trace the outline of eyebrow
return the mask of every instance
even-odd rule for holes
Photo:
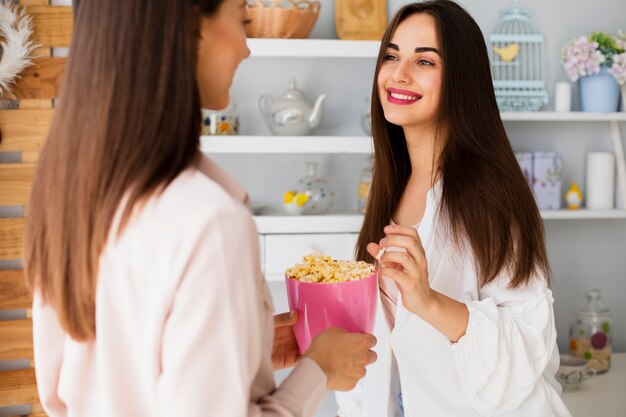
[[[431,47],[416,47],[414,51],[416,53],[428,52],[432,52],[436,53],[440,56],[440,53],[438,49]],[[390,48],[399,51],[399,46],[393,43],[389,43],[388,48]]]

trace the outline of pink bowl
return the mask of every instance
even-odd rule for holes
[[[337,283],[311,283],[299,281],[286,277],[287,296],[290,310],[297,310],[299,314],[298,322],[294,326],[294,332],[299,349],[302,354],[307,351],[312,341],[318,334],[331,327],[340,328],[349,332],[372,333],[375,321],[377,293],[377,273],[373,274],[367,277],[359,280]]]

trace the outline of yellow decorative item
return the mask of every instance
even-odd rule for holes
[[[288,191],[284,193],[284,198],[283,200],[285,204],[290,204],[294,201],[295,195],[296,194],[292,191]]]
[[[295,200],[296,204],[300,206],[300,207],[304,206],[309,199],[308,195],[302,193],[298,193],[296,196]]]
[[[583,197],[576,182],[575,181],[567,192],[566,191],[565,197],[567,204],[568,209],[575,210],[579,209],[581,206]]]
[[[495,46],[493,49],[500,57],[501,61],[510,62],[514,60],[517,56],[520,50],[520,45],[516,43],[512,43],[505,47],[500,48]]]

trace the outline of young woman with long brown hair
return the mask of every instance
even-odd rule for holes
[[[462,7],[451,1],[437,0],[406,5],[397,12],[383,37],[375,72],[371,109],[375,157],[372,186],[364,222],[357,244],[357,259],[372,261],[379,258],[383,325],[378,334],[379,362],[371,367],[354,392],[337,395],[341,417],[428,416],[446,417],[491,416],[570,416],[560,397],[560,387],[554,377],[559,360],[542,220],[531,191],[519,167],[500,118],[492,84],[488,54],[480,27]]]
[[[228,92],[237,66],[249,53],[245,37],[246,8],[243,0],[95,0],[81,2],[58,107],[42,154],[33,188],[25,243],[25,271],[34,294],[33,317],[36,374],[41,402],[49,417],[72,416],[312,416],[327,389],[350,389],[365,372],[364,366],[374,360],[373,336],[330,330],[318,337],[283,384],[275,388],[272,370],[272,302],[260,269],[256,229],[246,204],[246,192],[208,159],[199,154],[200,107],[220,109],[228,105]],[[292,363],[296,347],[288,326],[282,327],[277,359]]]

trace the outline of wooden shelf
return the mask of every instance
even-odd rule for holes
[[[359,214],[331,214],[327,215],[305,216],[275,215],[260,215],[254,216],[259,234],[293,234],[316,233],[359,233],[363,220],[363,216]],[[542,211],[540,216],[545,220],[567,220],[618,219],[626,219],[626,210],[617,209],[611,210],[564,210]]]
[[[366,136],[242,136],[202,136],[200,141],[201,145],[201,151],[209,154],[230,153],[288,154],[319,153],[344,154],[371,154],[373,150],[372,139]]]
[[[335,40],[331,39],[269,39],[251,38],[246,41],[251,52],[251,57],[275,57],[298,58],[377,58],[380,45],[380,41]]]

